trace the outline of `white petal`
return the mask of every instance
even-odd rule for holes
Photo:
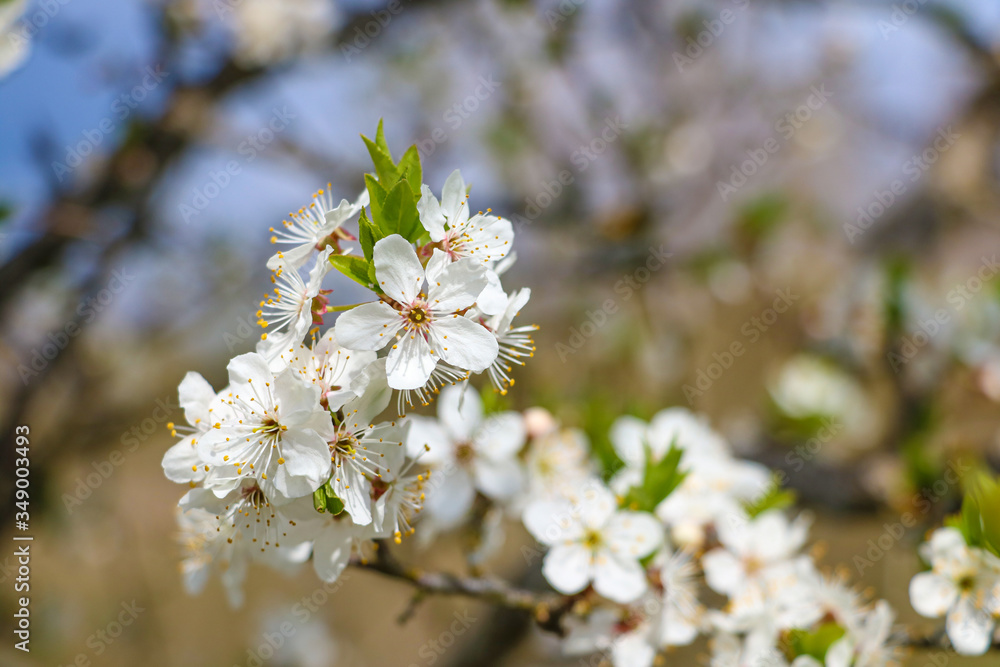
[[[623,557],[636,559],[645,557],[661,546],[663,542],[663,529],[661,524],[652,514],[641,512],[622,511],[616,513],[610,520],[605,529],[605,536],[610,548]]]
[[[418,259],[414,248],[408,241],[398,234],[394,234],[378,241],[373,248],[373,258],[376,274],[380,287],[387,295],[404,304],[410,304],[420,292],[424,281],[424,270]]]
[[[199,454],[197,448],[193,443],[194,435],[183,439],[167,450],[162,460],[162,465],[165,475],[169,480],[179,483],[204,480],[206,473],[203,467],[205,463]]]
[[[724,549],[716,548],[705,554],[702,558],[702,564],[705,574],[707,585],[717,592],[728,595],[733,595],[738,593],[745,579],[745,571],[741,562],[729,552]]]
[[[351,551],[351,535],[349,531],[340,526],[333,524],[322,532],[316,539],[313,552],[313,562],[315,571],[318,577],[324,581],[329,582],[335,581],[345,569],[349,562]]]
[[[470,441],[483,420],[483,409],[481,400],[478,394],[474,389],[470,389],[467,383],[456,385],[451,385],[442,389],[438,402],[438,416],[442,424],[455,441]]]
[[[612,657],[612,662],[615,667],[653,667],[656,651],[645,638],[641,632],[632,632],[622,636],[613,643],[611,651]]]
[[[569,502],[562,500],[551,501],[544,500],[533,502],[526,507],[522,516],[522,520],[526,528],[537,541],[543,544],[552,545],[563,542],[573,542],[582,537],[585,531],[576,510]]]
[[[505,412],[490,416],[475,433],[473,437],[473,445],[478,455],[494,460],[500,460],[515,456],[522,448],[526,440],[526,429],[523,417],[519,413]]]
[[[343,501],[345,508],[354,524],[364,526],[372,523],[371,502],[371,485],[357,467],[345,464],[334,471],[333,480],[334,489],[338,497]]]
[[[487,281],[486,285],[475,300],[477,307],[484,313],[488,315],[497,315],[504,312],[508,304],[508,297],[504,291],[498,275],[493,270],[487,270],[485,274]]]
[[[441,210],[448,219],[449,226],[453,228],[469,219],[465,202],[467,197],[466,186],[458,168],[449,175],[444,184],[442,191]]]
[[[438,242],[445,238],[445,231],[444,226],[446,221],[439,202],[428,186],[424,184],[421,189],[421,197],[417,203],[419,218],[421,223],[430,236],[432,241]]]
[[[402,319],[399,313],[387,304],[380,301],[358,306],[341,314],[336,321],[335,328],[336,335],[341,344],[352,349],[363,350],[379,350],[394,340],[394,336],[402,325]]]
[[[439,353],[443,360],[461,369],[478,373],[489,367],[497,358],[499,347],[495,336],[484,327],[458,315],[436,319],[432,325],[432,331],[440,346]]]
[[[472,479],[464,469],[456,468],[447,472],[432,474],[424,505],[424,512],[433,517],[442,528],[447,529],[457,526],[464,520],[468,511],[471,507],[475,496],[475,490]]]
[[[436,364],[436,360],[432,354],[430,346],[423,336],[404,333],[390,351],[387,358],[386,367],[388,385],[395,389],[415,389],[423,386],[429,378]]]
[[[227,367],[231,386],[245,386],[250,379],[261,384],[270,381],[272,374],[267,360],[262,356],[256,353],[247,353],[231,359]]]
[[[631,416],[622,416],[615,420],[611,427],[610,438],[617,454],[628,465],[643,469],[645,465],[645,444],[648,437],[647,433],[648,427],[646,423],[639,419]]]
[[[179,406],[184,410],[186,419],[189,424],[195,425],[200,421],[207,421],[209,417],[208,409],[210,404],[215,400],[216,393],[210,384],[197,372],[188,372],[178,387]]]
[[[942,616],[955,602],[958,596],[958,592],[954,582],[933,572],[923,572],[914,576],[910,583],[909,590],[911,604],[918,613],[929,618],[936,618]]]
[[[371,364],[365,369],[366,387],[360,396],[348,402],[343,406],[344,416],[344,422],[348,429],[355,431],[362,429],[374,422],[377,416],[387,407],[391,397],[392,389],[388,386],[386,372],[386,359],[379,359]]]
[[[976,608],[969,597],[963,597],[949,613],[946,622],[947,634],[957,653],[964,655],[983,655],[991,645],[994,627],[994,622],[990,615]]]
[[[429,283],[428,292],[428,302],[433,312],[449,313],[472,306],[487,284],[486,269],[480,262],[466,258],[448,264],[438,271],[435,269],[436,275],[434,280]]]
[[[581,545],[575,544],[561,545],[553,547],[545,557],[542,570],[543,575],[553,588],[564,594],[572,594],[582,591],[592,579],[591,552]]]
[[[619,603],[627,603],[635,600],[647,590],[648,585],[645,572],[641,565],[634,559],[621,556],[606,550],[598,555],[594,570],[594,588],[602,596]]]
[[[477,487],[487,496],[496,500],[501,500],[513,497],[524,485],[524,474],[518,460],[507,459],[498,461],[478,460],[474,462],[474,471]]]
[[[295,498],[310,494],[318,488],[329,478],[331,465],[328,445],[325,440],[311,431],[297,431],[289,430],[283,434],[280,445],[284,463],[277,465],[273,480],[274,488],[286,498]]]
[[[411,424],[406,444],[408,455],[412,458],[420,457],[420,462],[433,466],[452,461],[454,456],[454,445],[452,439],[437,420],[419,415],[407,416],[407,422]]]

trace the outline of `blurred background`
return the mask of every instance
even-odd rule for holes
[[[923,532],[956,508],[960,490],[944,480],[948,466],[1000,461],[1000,4],[965,1],[621,0],[283,0],[48,0],[31,2],[7,32],[25,41],[21,65],[0,81],[0,449],[4,544],[13,532],[14,425],[31,428],[32,652],[27,657],[2,642],[3,665],[577,665],[523,619],[461,600],[428,599],[400,626],[411,591],[367,573],[351,571],[332,593],[307,569],[286,579],[262,569],[251,572],[246,606],[230,611],[217,581],[195,599],[182,589],[173,511],[183,490],[163,478],[159,460],[171,442],[165,423],[180,417],[175,387],[189,369],[222,387],[228,358],[251,349],[259,335],[252,312],[268,284],[269,229],[321,188],[353,200],[369,161],[359,133],[372,135],[381,117],[394,152],[418,144],[427,181],[436,192],[455,167],[473,184],[471,202],[514,221],[518,260],[504,284],[534,290],[521,319],[538,323],[537,351],[507,399],[511,407],[546,406],[567,424],[586,428],[599,451],[607,451],[607,427],[619,413],[647,418],[663,406],[680,405],[706,415],[742,455],[784,471],[801,504],[815,514],[817,548],[895,606],[901,621],[932,628],[909,608],[906,592]],[[505,547],[483,569],[540,588],[539,574],[520,556],[521,529],[510,523]],[[422,551],[405,544],[403,557],[460,572],[466,567],[458,537]],[[0,550],[0,602],[13,609],[14,549]],[[336,304],[360,300],[348,281],[332,278]],[[702,645],[675,654],[674,665],[699,664]],[[975,659],[948,656],[949,665],[996,665],[996,655]],[[919,520],[898,536],[893,527],[907,511]],[[906,664],[926,665],[929,653],[916,651]]]

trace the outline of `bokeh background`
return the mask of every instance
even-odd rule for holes
[[[426,180],[436,191],[455,167],[473,184],[472,201],[514,220],[518,261],[504,283],[534,290],[523,319],[538,322],[537,351],[508,398],[512,407],[546,406],[567,424],[586,428],[602,452],[610,420],[626,411],[647,418],[662,406],[683,405],[708,416],[741,455],[785,471],[802,504],[816,515],[817,550],[895,606],[902,621],[932,628],[909,608],[905,593],[923,532],[955,508],[961,490],[940,482],[948,463],[1000,462],[1000,187],[1000,4],[974,1],[606,0],[370,1],[322,0],[33,1],[15,29],[31,35],[28,60],[0,83],[0,445],[3,543],[11,544],[14,425],[31,427],[32,639],[30,657],[0,645],[3,665],[358,665],[577,665],[522,619],[461,600],[427,600],[400,626],[411,592],[370,574],[352,572],[327,596],[309,569],[288,578],[255,569],[244,608],[231,611],[217,582],[196,599],[182,591],[173,509],[183,490],[164,479],[158,462],[171,441],[165,423],[179,417],[175,386],[189,369],[222,386],[228,357],[250,350],[258,336],[252,312],[268,284],[269,228],[326,186],[339,198],[358,194],[369,161],[359,134],[372,135],[381,117],[393,150],[419,145]],[[484,569],[538,587],[539,575],[520,555],[523,530],[510,524],[506,546]],[[460,536],[421,552],[409,544],[406,559],[462,572]],[[13,606],[13,548],[0,548],[0,604]],[[258,660],[268,635],[287,621],[297,630],[268,660]],[[908,510],[920,520],[884,549],[877,542]],[[124,605],[142,609],[118,637],[102,640]],[[358,301],[352,286],[331,276],[338,304]],[[673,665],[699,664],[704,645],[674,655]],[[990,665],[998,659],[947,656],[948,665]],[[459,636],[448,636],[456,614],[471,621]],[[301,600],[316,595],[325,601],[304,615]],[[917,651],[906,664],[926,665],[929,653]]]

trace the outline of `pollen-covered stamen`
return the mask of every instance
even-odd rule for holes
[[[227,524],[244,538],[249,540],[263,551],[272,546],[276,548],[280,546],[281,539],[287,536],[287,527],[294,523],[279,516],[259,486],[252,484],[241,489],[239,501],[225,507],[225,513],[217,518]],[[234,538],[230,537],[227,541],[232,542]]]
[[[425,497],[424,488],[430,476],[430,471],[426,470],[418,474],[410,474],[411,470],[418,461],[418,459],[410,459],[398,473],[396,479],[388,484],[380,480],[372,482],[373,496],[376,501],[384,495],[389,494],[387,505],[390,513],[390,523],[392,527],[394,540],[397,544],[401,543],[402,537],[411,535],[416,532],[412,524],[414,517],[422,510]]]
[[[397,397],[397,405],[398,415],[401,419],[406,413],[406,407],[413,407],[418,403],[423,406],[427,406],[446,384],[454,385],[468,379],[470,373],[452,366],[443,361],[439,361],[432,372],[426,384],[422,387],[411,390],[399,390]]]
[[[376,438],[367,437],[367,429],[354,432],[343,429],[338,431],[336,440],[329,444],[331,459],[335,467],[333,475],[336,481],[340,481],[342,468],[346,466],[352,467],[364,474],[373,478],[379,477],[382,469],[380,460],[384,455],[369,451],[369,446],[381,442]]]
[[[415,300],[410,304],[402,309],[401,314],[405,331],[411,334],[419,333],[426,337],[434,317],[430,307],[426,301],[425,295],[421,295],[421,297]]]
[[[534,356],[535,346],[531,333],[538,329],[537,325],[528,325],[508,330],[505,334],[497,335],[498,346],[499,350],[497,358],[488,370],[489,377],[498,391],[505,396],[508,388],[514,384],[514,380],[510,376],[513,365],[524,366],[526,359]]]

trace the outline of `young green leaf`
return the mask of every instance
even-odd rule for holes
[[[374,268],[372,264],[364,258],[351,255],[332,255],[329,259],[334,268],[346,276],[365,287],[371,289],[373,281],[369,278],[369,269]]]
[[[625,509],[651,512],[679,486],[686,476],[686,471],[680,470],[680,463],[684,450],[672,443],[669,451],[658,461],[653,462],[650,448],[646,445],[646,464],[643,478],[641,483],[630,488],[625,497],[622,504]]]
[[[376,135],[375,142],[362,134],[362,138],[365,143],[371,157],[380,182],[385,188],[391,187],[398,179],[398,172],[396,166],[384,137],[382,120],[380,120]]]
[[[397,166],[397,171],[400,179],[406,179],[410,185],[415,200],[419,200],[421,195],[422,171],[419,154],[417,148],[414,144],[404,153]]]
[[[744,502],[743,506],[749,517],[754,518],[769,510],[778,509],[783,509],[794,505],[796,498],[795,493],[790,490],[782,488],[777,475],[776,474],[764,494],[759,497]]]
[[[373,249],[375,244],[385,236],[382,233],[368,217],[365,209],[362,209],[359,221],[359,238],[366,261],[372,262],[373,257]]]
[[[401,180],[390,190],[381,209],[381,220],[375,219],[384,235],[399,234],[411,242],[415,241],[423,231],[412,190],[406,180]]]

